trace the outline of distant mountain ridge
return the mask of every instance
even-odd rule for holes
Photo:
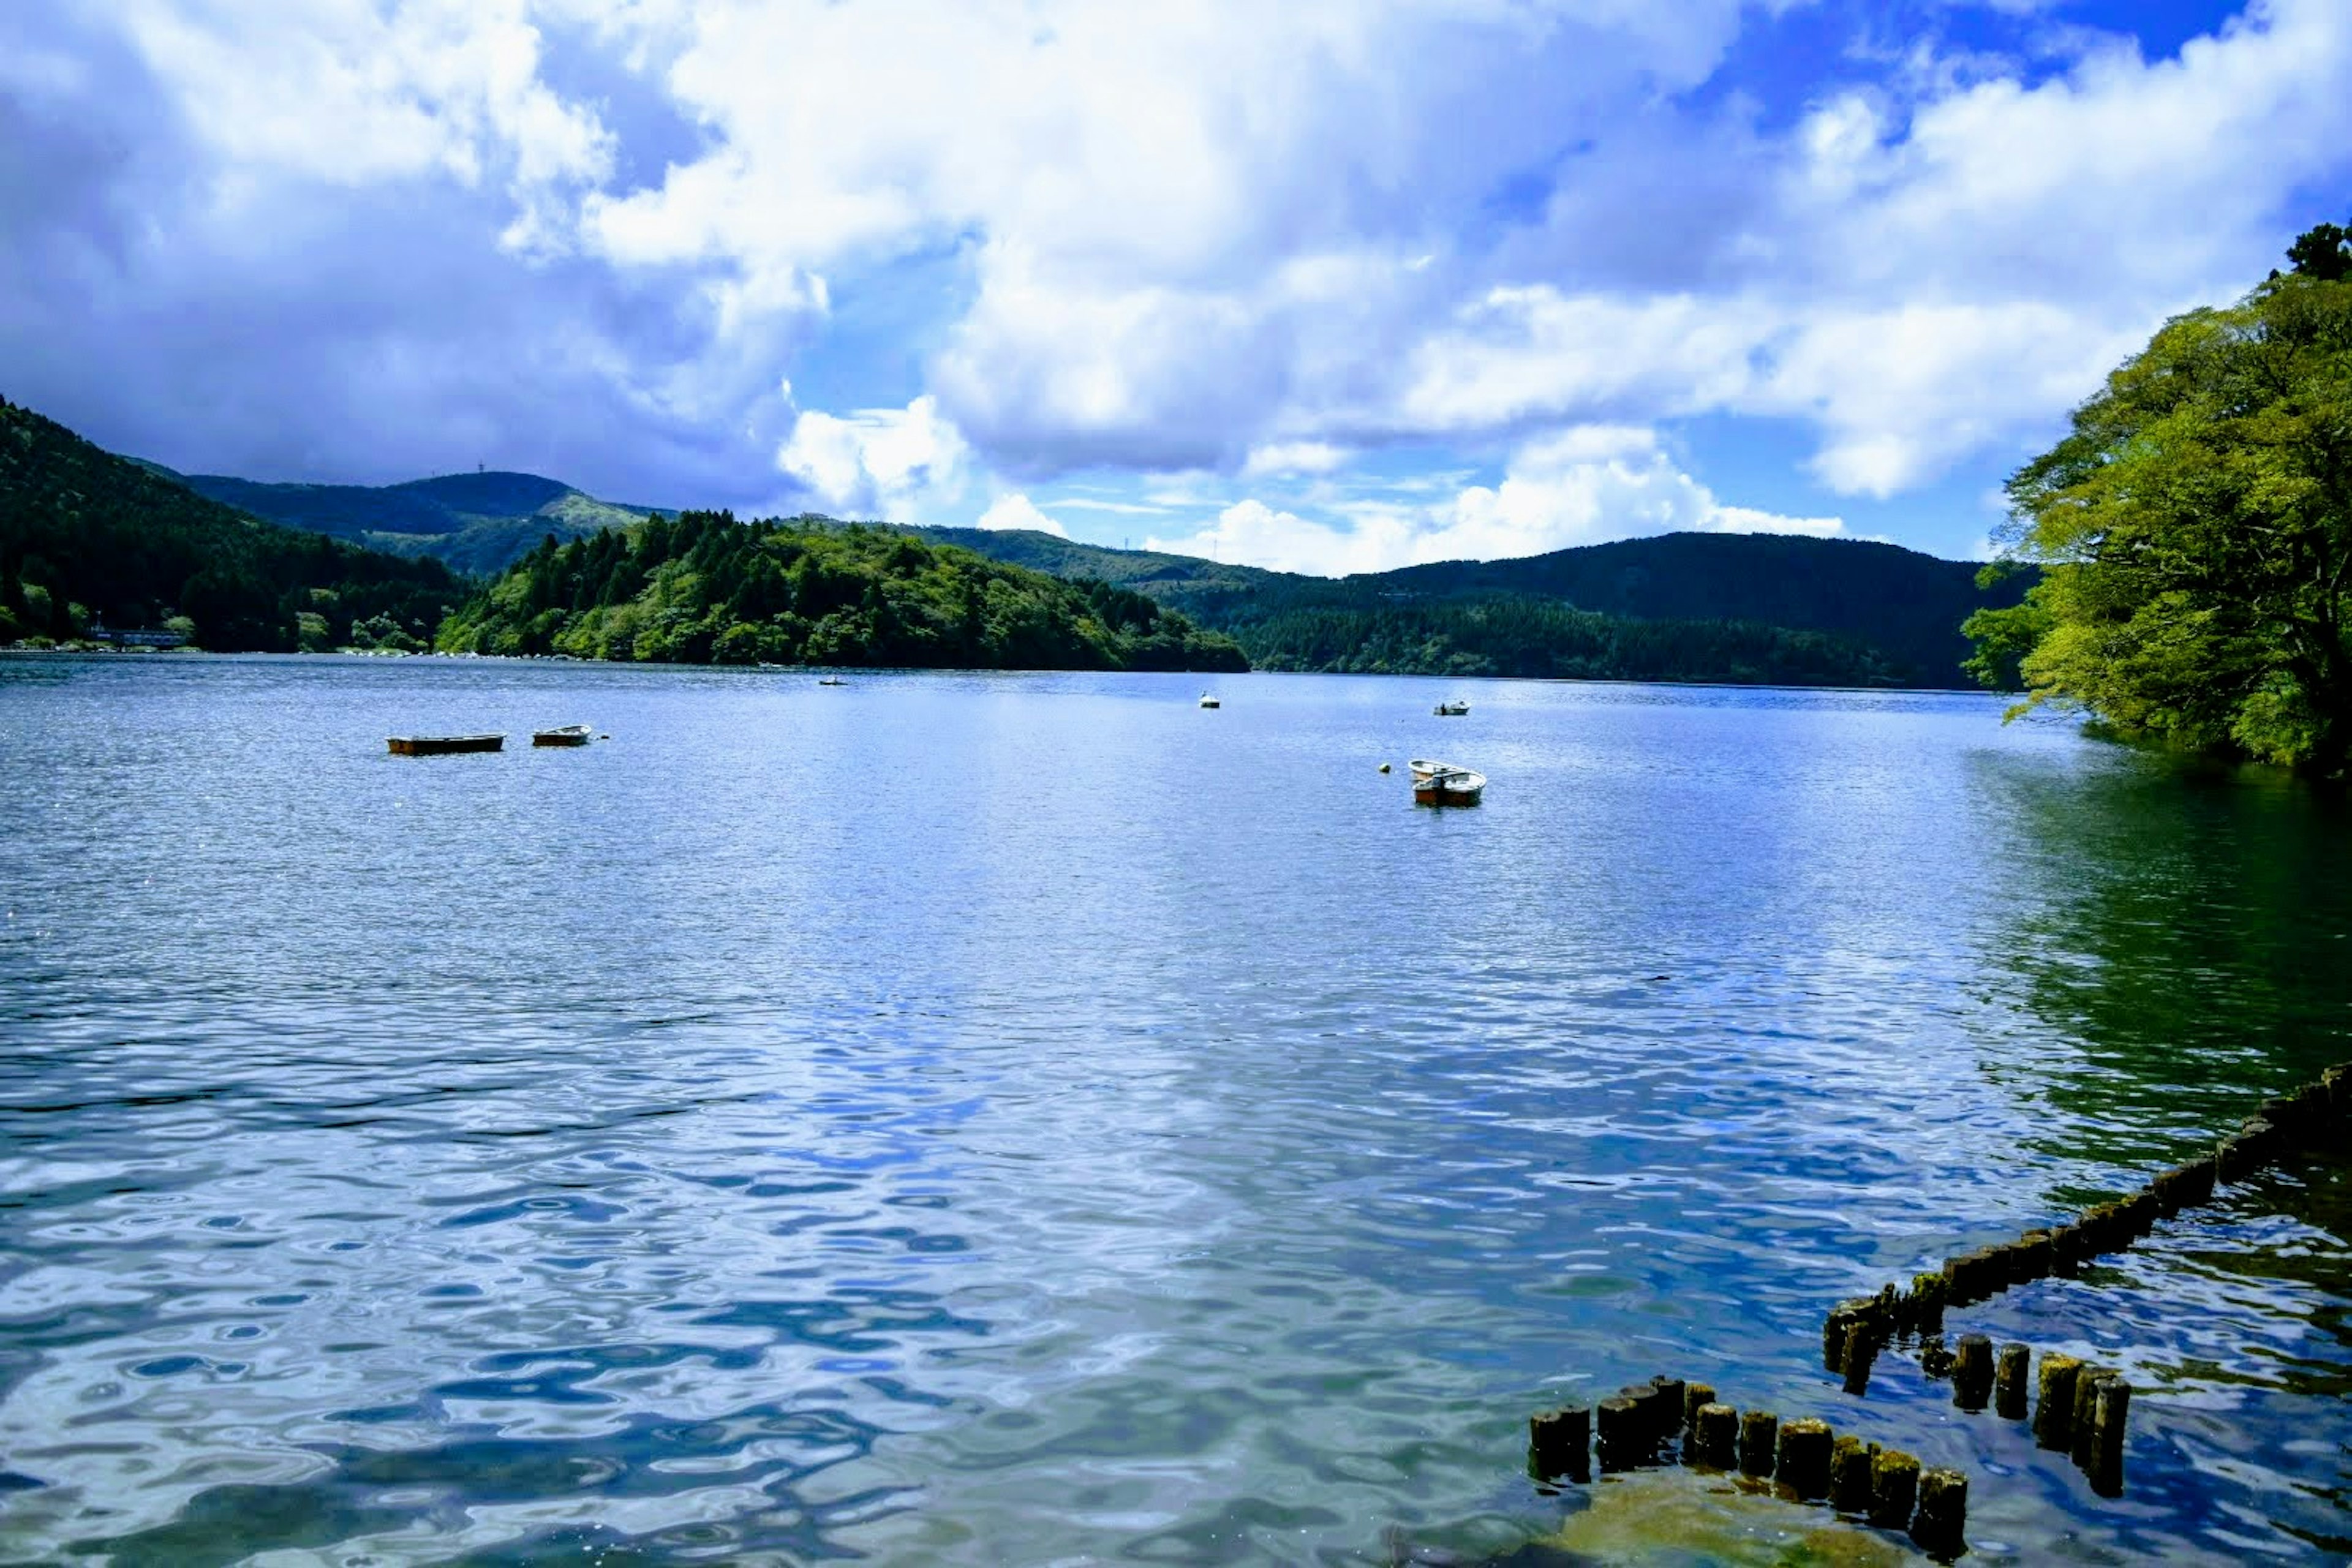
[[[384,486],[263,482],[220,475],[182,475],[149,463],[148,467],[205,497],[284,526],[323,533],[389,553],[413,558],[432,555],[461,573],[495,574],[513,563],[551,533],[562,542],[641,521],[655,509],[603,501],[551,478],[521,472],[492,471],[441,476]]]
[[[1671,533],[1570,548],[1530,557],[1486,562],[1453,561],[1334,579],[1087,544],[1033,531],[917,528],[921,536],[1062,576],[1095,576],[1150,595],[1202,624],[1233,634],[1260,668],[1352,668],[1351,665],[1292,651],[1327,644],[1328,637],[1305,635],[1298,617],[1348,611],[1368,636],[1387,629],[1364,617],[1412,616],[1423,639],[1443,635],[1445,615],[1500,614],[1504,605],[1554,606],[1645,621],[1722,622],[1806,631],[1848,640],[1875,655],[1887,684],[1951,689],[1976,685],[1960,666],[1970,647],[1958,626],[1975,609],[2019,603],[2034,575],[2021,572],[1987,590],[1977,585],[1978,563],[1948,561],[1886,542],[1769,534]],[[1522,659],[1510,668],[1465,667],[1458,647],[1439,647],[1402,673],[1542,673]]]
[[[1444,562],[1334,579],[1078,542],[1036,531],[877,524],[1066,580],[1093,579],[1143,594],[1202,627],[1230,633],[1261,668],[1570,677],[1626,668],[1685,668],[1676,658],[1659,666],[1655,637],[1639,659],[1591,654],[1601,627],[1559,619],[1565,610],[1629,621],[1684,623],[1680,637],[1692,647],[1742,647],[1722,679],[1825,680],[1841,669],[1859,683],[1933,688],[1969,688],[1960,623],[1978,609],[2016,604],[2034,578],[2029,572],[1980,590],[1976,566],[1882,542],[1762,534],[1675,533],[1581,546],[1515,560]],[[494,575],[524,558],[551,533],[561,542],[639,524],[657,509],[604,501],[547,476],[503,471],[448,475],[384,486],[285,484],[157,470],[203,495],[283,525],[318,531],[410,558],[432,556],[462,572]],[[1728,642],[1693,628],[1718,625],[1745,628]],[[1759,635],[1769,628],[1814,637],[1804,646]]]

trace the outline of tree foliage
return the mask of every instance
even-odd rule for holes
[[[808,518],[739,522],[730,513],[691,511],[560,544],[551,536],[443,624],[438,645],[447,650],[694,663],[759,663],[892,667],[1242,670],[1248,662],[1232,639],[1203,632],[1144,595],[1099,582],[1066,582],[893,530]]]
[[[162,626],[178,616],[191,623],[194,641],[215,651],[292,651],[305,641],[305,615],[317,618],[308,636],[335,645],[347,641],[353,621],[383,616],[425,635],[463,595],[463,584],[438,561],[401,561],[323,537],[266,523],[195,494],[170,479],[95,447],[54,422],[0,398],[0,644],[37,637],[61,641],[82,635],[95,618],[119,628]]]
[[[2319,262],[2268,282],[2231,308],[2200,310],[2171,321],[2074,415],[2069,435],[2011,478],[2012,553],[2046,568],[2022,605],[1971,617],[1980,674],[2015,658],[2033,703],[2077,705],[2118,731],[2196,749],[2342,773],[2352,742],[2352,280],[2326,276],[2323,245],[2297,246]]]
[[[1744,622],[1633,619],[1577,609],[1557,602],[1521,597],[1494,597],[1476,601],[1371,608],[1307,607],[1286,610],[1244,626],[1244,644],[1260,668],[1314,671],[1838,686],[1892,686],[1903,683],[1887,659],[1857,642],[1814,632]]]

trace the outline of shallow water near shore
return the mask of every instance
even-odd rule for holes
[[[1355,1563],[1506,1551],[1591,1512],[1580,1540],[1603,1561],[1725,1561],[1711,1517],[1649,1547],[1609,1529],[1612,1485],[1547,1498],[1520,1475],[1528,1411],[1666,1371],[1970,1471],[1972,1562],[2341,1562],[2352,1545],[2352,1164],[2299,1158],[2084,1274],[2014,1291],[1952,1323],[2120,1365],[2138,1389],[2119,1502],[1893,1355],[1858,1402],[1819,1365],[1828,1306],[2138,1183],[2352,1049],[2352,816],[2294,784],[2101,745],[1973,695],[1221,676],[1222,710],[1199,710],[1200,677],[809,673],[436,660],[0,658],[0,1561],[125,1563]],[[1414,808],[1402,762],[1434,753],[1490,775],[1476,809]],[[389,757],[387,733],[509,730],[501,754]],[[528,730],[581,721],[613,737],[582,751],[530,749]]]

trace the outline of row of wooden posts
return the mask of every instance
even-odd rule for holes
[[[1941,1335],[1946,1310],[1990,1299],[2009,1288],[2056,1274],[2068,1277],[2096,1257],[2124,1249],[2164,1218],[2210,1201],[2218,1184],[2242,1179],[2284,1157],[2298,1145],[2316,1141],[2352,1113],[2352,1063],[2331,1068],[2292,1095],[2270,1099],[2210,1156],[2167,1170],[2123,1198],[2096,1205],[2068,1225],[2028,1231],[2018,1238],[1950,1258],[1939,1270],[1916,1274],[1907,1292],[1889,1284],[1876,1296],[1847,1300],[1832,1308],[1823,1325],[1824,1365],[1842,1375],[1847,1393],[1865,1394],[1876,1355],[1887,1343],[1917,1335],[1924,1371],[1940,1376]],[[1970,1398],[1980,1384],[1989,1385],[2000,1414],[2023,1418],[2026,1347],[2005,1345],[1993,1366],[1989,1341],[1969,1334],[1949,1362],[1958,1404],[1981,1410],[1982,1397]],[[2112,1388],[2114,1459],[2107,1461],[2102,1447],[2084,1465],[2096,1487],[2121,1489],[2120,1445],[2129,1391],[2110,1370],[2093,1368],[2083,1387]],[[2059,1439],[2042,1438],[2047,1447],[2069,1447],[2074,1424],[2061,1421]],[[2045,1356],[2045,1380],[2050,1367],[2080,1366],[2071,1357]]]
[[[2157,1220],[2210,1201],[2218,1184],[2239,1181],[2282,1158],[2296,1146],[2326,1136],[2331,1125],[2352,1116],[2352,1063],[2331,1068],[2292,1095],[2268,1100],[2208,1157],[2171,1168],[2126,1197],[2095,1206],[2072,1224],[2028,1232],[2013,1241],[1988,1247],[1947,1260],[1940,1272],[1916,1275],[1910,1293],[1888,1287],[1881,1297],[1893,1296],[1896,1327],[1905,1331],[1933,1332],[1945,1308],[1989,1299],[2009,1288],[2056,1273],[2066,1274],[2103,1254],[2121,1250],[2151,1229]]]
[[[1958,1469],[1923,1468],[1915,1456],[1834,1433],[1826,1421],[1802,1417],[1782,1422],[1775,1413],[1720,1404],[1709,1384],[1661,1376],[1599,1402],[1598,1406],[1569,1405],[1530,1417],[1529,1471],[1538,1481],[1590,1481],[1597,1428],[1599,1468],[1605,1474],[1680,1461],[1697,1468],[1776,1481],[1788,1496],[1802,1501],[1826,1501],[1840,1512],[1863,1517],[1878,1527],[1908,1531],[1924,1551],[1945,1557],[1963,1551],[1969,1481]]]

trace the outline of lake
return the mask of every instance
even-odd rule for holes
[[[1656,1479],[1542,1494],[1522,1474],[1528,1413],[1665,1371],[1969,1470],[1974,1561],[2340,1562],[2352,1535],[2352,1159],[2295,1160],[2084,1273],[2013,1290],[1952,1323],[2118,1364],[2136,1384],[2126,1494],[2116,1502],[1893,1353],[1859,1401],[1820,1366],[1827,1307],[2136,1184],[2352,1047],[2352,816],[2274,774],[2203,771],[2038,721],[2001,726],[1993,697],[1257,675],[1218,678],[1213,712],[1195,677],[728,671],[509,661],[169,658],[0,658],[0,1560],[141,1563],[1380,1563],[1504,1551],[1648,1486],[1673,1493],[1607,1561],[1780,1561],[1779,1544],[1706,1545],[1738,1500]],[[1435,753],[1491,776],[1476,809],[1413,807],[1403,762]],[[502,754],[389,757],[389,732],[512,731]],[[583,721],[612,738],[582,751],[513,749],[530,728]],[[1762,1536],[1827,1525],[1826,1512],[1755,1503]]]

